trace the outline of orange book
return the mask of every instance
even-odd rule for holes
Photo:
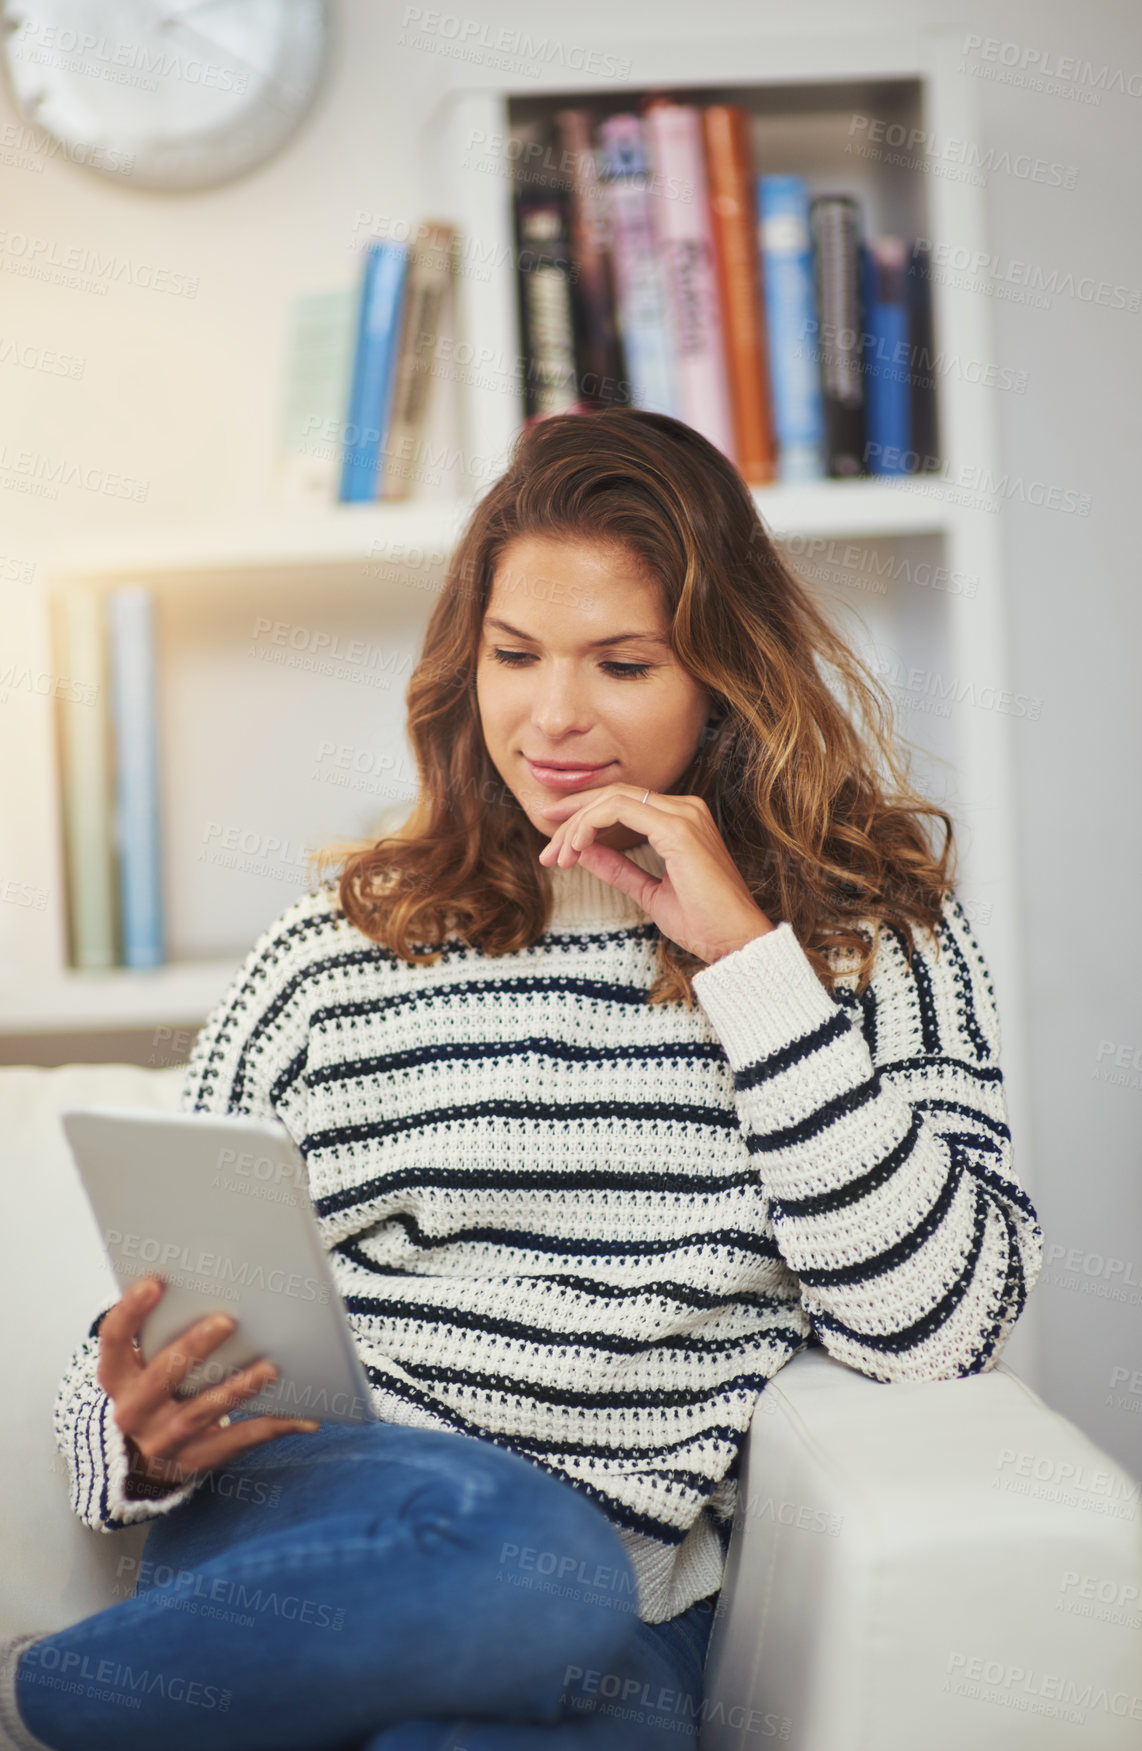
[[[727,375],[729,381],[737,466],[747,482],[760,485],[775,479],[775,446],[759,272],[752,159],[745,111],[738,105],[711,105],[702,109],[711,217],[718,282],[723,314]]]

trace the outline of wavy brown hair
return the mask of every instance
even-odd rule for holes
[[[917,926],[933,935],[952,880],[953,830],[951,816],[913,790],[894,739],[890,698],[842,637],[766,531],[746,483],[720,451],[694,429],[670,417],[624,406],[548,417],[520,431],[507,468],[478,503],[453,554],[406,692],[408,731],[418,768],[418,799],[400,831],[373,841],[325,846],[310,863],[343,862],[337,900],[355,928],[410,964],[435,963],[450,931],[489,956],[509,954],[534,944],[548,927],[552,898],[550,872],[536,860],[546,841],[500,778],[486,750],[477,705],[475,668],[496,564],[509,543],[524,535],[625,547],[660,585],[668,611],[674,658],[717,703],[689,767],[673,791],[703,798],[738,870],[767,917],[788,921],[826,989],[832,991],[841,953],[862,990],[871,974],[882,926],[899,931],[910,957]],[[695,1003],[689,978],[705,963],[659,933],[659,971],[647,1001]],[[937,821],[944,831],[937,851],[929,835]]]

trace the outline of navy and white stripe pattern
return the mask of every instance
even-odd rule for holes
[[[451,937],[437,965],[412,967],[362,936],[337,909],[332,886],[297,900],[264,934],[196,1039],[183,1096],[184,1110],[278,1114],[305,1154],[316,1215],[382,1417],[469,1433],[510,1447],[590,1495],[620,1528],[638,1575],[640,1615],[653,1622],[676,1614],[720,1585],[740,1443],[768,1378],[811,1341],[854,1369],[887,1383],[958,1378],[992,1367],[1042,1267],[1042,1232],[1012,1167],[993,993],[981,953],[959,902],[947,901],[936,947],[921,934],[909,968],[900,937],[882,931],[872,983],[858,999],[851,974],[828,996],[787,923],[695,975],[696,1007],[646,1005],[655,974],[655,928],[633,901],[578,867],[551,872],[557,902],[548,933],[530,949],[493,959]],[[171,1510],[195,1485],[153,1502],[125,1502],[122,1442],[94,1380],[95,1340],[86,1340],[60,1389],[56,1435],[72,1462],[75,1511],[104,1530]],[[663,865],[647,844],[627,854],[656,875]]]

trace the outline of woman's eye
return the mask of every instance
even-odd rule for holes
[[[648,674],[651,664],[624,664],[606,660],[601,666],[606,670],[619,678],[637,678]],[[532,653],[493,648],[492,655],[494,659],[507,666],[519,667],[521,663],[530,660]]]

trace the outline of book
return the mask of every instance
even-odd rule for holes
[[[757,232],[771,384],[778,481],[796,483],[824,477],[824,423],[818,356],[818,339],[807,184],[800,176],[766,173],[757,179]]]
[[[749,484],[767,484],[775,478],[775,452],[755,234],[752,163],[747,116],[741,105],[709,105],[702,110],[713,240],[724,329],[725,352],[737,467]]]
[[[280,416],[276,484],[277,500],[281,505],[325,505],[337,502],[343,459],[344,420],[351,390],[358,293],[356,286],[349,286],[303,295],[294,301]]]
[[[574,270],[569,246],[565,192],[523,188],[515,197],[518,272],[517,281],[524,370],[524,412],[528,421],[570,411],[584,411],[576,382],[576,350],[571,287]]]
[[[861,353],[862,320],[860,259],[861,223],[857,201],[848,195],[819,195],[810,202],[810,231],[812,236],[822,399],[824,416],[825,470],[831,478],[851,477],[867,473],[866,440],[866,403]]]
[[[908,265],[910,345],[909,353],[911,442],[916,472],[940,472],[936,385],[937,365],[933,331],[931,287],[931,253],[929,245],[917,242],[910,249]]]
[[[657,249],[666,271],[669,328],[679,394],[680,416],[732,460],[734,443],[725,358],[725,342],[710,215],[699,109],[656,96],[646,101],[646,135],[654,171],[651,206]]]
[[[117,854],[123,964],[129,967],[153,967],[164,961],[161,883],[153,597],[147,587],[135,585],[112,590],[107,602],[107,626],[115,799],[114,837]]]
[[[373,242],[368,246],[364,258],[352,378],[344,438],[345,445],[339,495],[341,502],[363,502],[377,498],[384,440],[388,424],[409,252],[407,244],[394,242]]]
[[[425,435],[433,382],[431,366],[454,286],[456,228],[443,222],[429,221],[419,227],[417,239],[411,244],[390,421],[387,433],[379,497],[390,501],[414,497],[413,486],[417,476],[417,450]]]
[[[610,230],[595,159],[592,118],[586,110],[570,108],[558,111],[555,117],[562,152],[561,163],[571,162],[572,170],[569,188],[569,228],[571,248],[576,270],[572,285],[572,303],[576,340],[578,397],[588,406],[630,404],[631,398],[616,321]]]
[[[865,352],[866,446],[869,472],[874,475],[894,475],[906,473],[906,458],[911,446],[908,283],[908,245],[898,236],[873,237],[862,248],[864,331],[868,342]]]
[[[629,112],[605,119],[599,126],[599,181],[609,220],[617,316],[632,404],[641,409],[677,416],[678,406],[668,341],[666,296],[650,210],[648,187],[649,175],[640,118]]]
[[[79,970],[104,970],[116,965],[119,928],[112,818],[111,757],[106,699],[106,658],[103,601],[98,590],[75,588],[64,592],[57,605],[59,670],[57,682],[61,793],[66,874],[69,963]]]

